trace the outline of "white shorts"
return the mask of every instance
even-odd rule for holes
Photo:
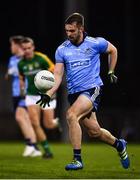
[[[27,106],[36,105],[39,106],[35,103],[40,99],[40,96],[32,95],[26,95],[25,101],[26,105]],[[56,107],[56,99],[54,99],[50,101],[50,106],[48,107],[47,103],[45,107],[46,108],[41,108],[45,110],[46,109],[55,109]]]

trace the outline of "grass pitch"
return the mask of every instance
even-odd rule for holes
[[[131,163],[131,167],[127,170],[122,168],[120,163],[119,158],[116,152],[116,150],[108,146],[109,145],[95,143],[91,144],[83,144],[82,149],[82,153],[84,165],[84,169],[76,171],[65,171],[64,166],[72,160],[72,149],[70,144],[56,143],[50,143],[52,150],[54,154],[54,159],[42,159],[42,157],[26,158],[21,155],[25,146],[21,143],[17,142],[0,142],[0,178],[3,179],[136,179],[140,178],[140,144],[128,144],[128,150],[130,157]]]

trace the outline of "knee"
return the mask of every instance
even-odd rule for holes
[[[17,123],[21,123],[25,120],[24,119],[21,115],[17,114],[15,118]]]
[[[73,123],[77,118],[76,119],[76,115],[72,110],[68,110],[66,114],[66,118],[68,123],[69,124]]]
[[[89,129],[88,132],[89,136],[95,138],[99,138],[101,135],[101,128],[99,127],[95,129]]]

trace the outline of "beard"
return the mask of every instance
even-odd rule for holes
[[[80,42],[80,34],[78,34],[78,35],[74,37],[70,36],[68,38],[71,43],[75,45],[78,45]]]

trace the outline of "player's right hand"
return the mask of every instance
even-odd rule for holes
[[[49,95],[40,93],[38,94],[42,97],[35,103],[38,104],[42,107],[45,108],[45,107],[47,103],[49,107],[51,105],[49,104],[51,99],[51,97]]]

